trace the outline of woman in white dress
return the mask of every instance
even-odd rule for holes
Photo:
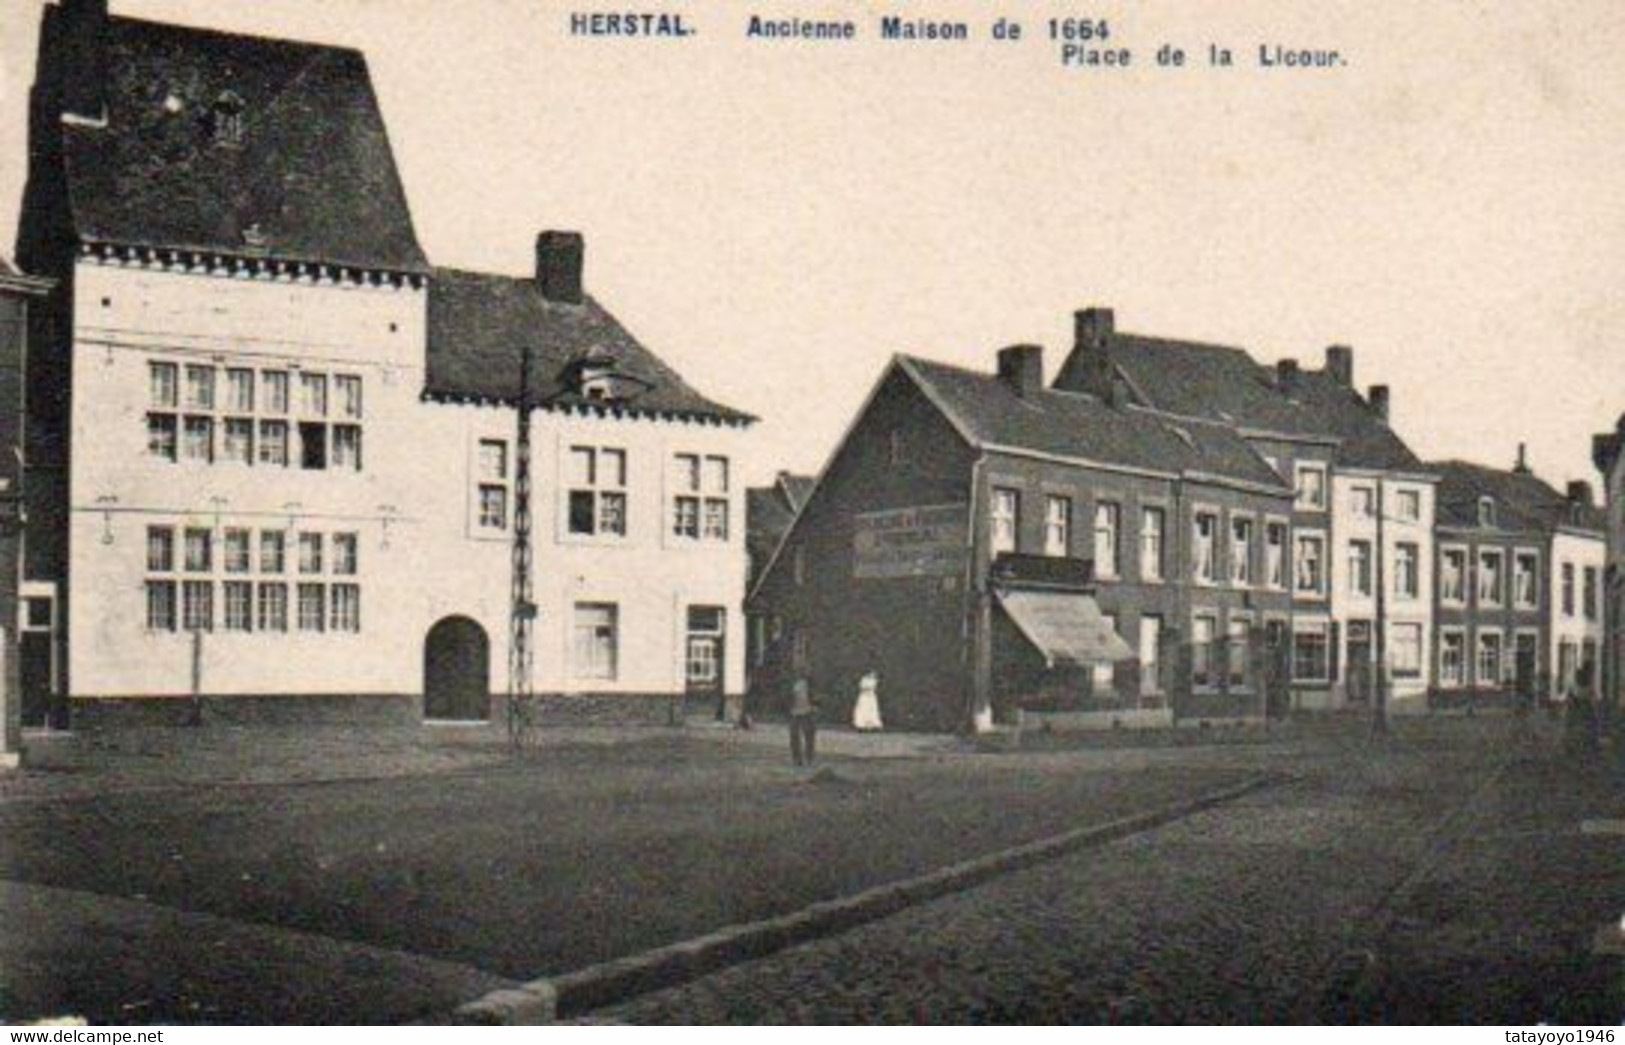
[[[861,731],[879,730],[883,728],[878,700],[878,676],[876,672],[868,671],[860,679],[858,695],[853,714],[853,727]]]

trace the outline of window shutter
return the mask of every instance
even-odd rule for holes
[[[1339,622],[1332,622],[1329,629],[1328,648],[1328,680],[1333,683],[1338,682],[1341,656],[1341,638]]]

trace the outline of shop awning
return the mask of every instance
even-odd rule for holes
[[[1134,658],[1134,652],[1105,620],[1092,596],[1077,592],[1010,590],[999,593],[1000,602],[1019,631],[1044,655],[1048,667],[1085,666]]]

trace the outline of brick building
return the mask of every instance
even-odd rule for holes
[[[1604,635],[1600,679],[1604,703],[1615,716],[1625,699],[1625,414],[1621,414],[1613,431],[1593,436],[1593,462],[1603,478],[1603,500],[1602,521],[1605,534],[1604,602]]]
[[[1454,460],[1429,465],[1440,475],[1436,572],[1437,661],[1433,697],[1436,706],[1512,704],[1519,700],[1560,700],[1575,686],[1595,692],[1603,630],[1602,580],[1605,557],[1603,521],[1587,483],[1574,481],[1562,494],[1531,473],[1520,450],[1519,462],[1509,471]]]
[[[1269,368],[1239,348],[1119,332],[1112,311],[1098,307],[1080,312],[1075,348],[1056,379],[1057,387],[1098,393],[1119,382],[1132,402],[1167,418],[1197,418],[1231,427],[1295,488],[1289,519],[1292,545],[1292,705],[1304,708],[1335,708],[1371,702],[1378,661],[1378,622],[1382,620],[1391,693],[1397,705],[1422,706],[1427,687],[1432,608],[1431,573],[1434,478],[1388,424],[1388,388],[1374,385],[1364,396],[1354,386],[1354,355],[1345,345],[1327,348],[1324,368],[1313,371],[1288,358]]]
[[[39,719],[127,714],[173,719],[203,705],[214,718],[486,718],[507,686],[521,388],[531,401],[535,692],[561,713],[667,718],[688,694],[706,702],[743,689],[743,495],[736,478],[749,417],[698,394],[585,291],[581,237],[551,232],[537,238],[535,269],[517,277],[433,267],[420,247],[364,57],[354,50],[111,17],[103,0],[67,0],[45,8],[31,109],[29,177],[18,243],[24,267],[57,279],[57,290],[34,316],[29,371],[25,594],[45,625],[32,706]]]
[[[804,671],[832,717],[846,714],[863,672],[879,672],[881,710],[888,725],[949,729],[1009,719],[1017,709],[1119,722],[1261,713],[1289,624],[1291,604],[1285,522],[1291,511],[1291,490],[1231,427],[1199,419],[1170,419],[1135,406],[1119,386],[1100,395],[1045,388],[1041,348],[1017,345],[999,352],[996,374],[974,372],[906,356],[894,357],[849,428],[753,593],[753,605],[776,620],[763,677],[764,699]]]

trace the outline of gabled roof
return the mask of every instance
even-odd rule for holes
[[[765,565],[792,524],[797,513],[816,484],[816,478],[780,472],[772,486],[748,488],[746,492],[746,541],[752,564]]]
[[[1607,524],[1604,512],[1595,505],[1571,506],[1565,495],[1531,473],[1498,469],[1459,460],[1429,463],[1426,467],[1441,477],[1437,495],[1436,517],[1439,525],[1460,528],[1479,528],[1478,506],[1481,498],[1490,497],[1495,505],[1497,531],[1548,534],[1560,526],[1603,533]]]
[[[363,55],[352,49],[255,37],[113,17],[106,29],[106,122],[67,118],[61,125],[72,220],[81,241],[268,257],[403,272],[427,270]],[[215,143],[211,123],[213,110],[220,103],[240,107],[243,132],[240,145]]]
[[[1324,371],[1301,370],[1290,390],[1279,386],[1275,369],[1258,363],[1246,351],[1233,347],[1112,332],[1105,337],[1111,361],[1138,397],[1158,411],[1232,425],[1252,435],[1270,434],[1335,444],[1334,462],[1347,467],[1422,473],[1422,462],[1356,392]]]
[[[430,277],[428,299],[428,350],[425,395],[442,398],[511,402],[518,401],[523,345],[531,346],[530,394],[534,402],[551,406],[578,406],[649,415],[667,415],[743,423],[755,418],[702,396],[628,331],[590,295],[579,306],[546,300],[534,279],[436,268]],[[632,378],[641,391],[629,398],[609,404],[584,398],[560,378],[573,363],[592,350],[613,358],[617,373]]]
[[[1023,398],[999,377],[903,355],[898,361],[970,443],[981,448],[1014,450],[1154,474],[1212,478],[1287,493],[1283,479],[1229,426],[1198,420],[1174,420],[1143,409],[1114,407],[1089,394],[1045,389]]]

